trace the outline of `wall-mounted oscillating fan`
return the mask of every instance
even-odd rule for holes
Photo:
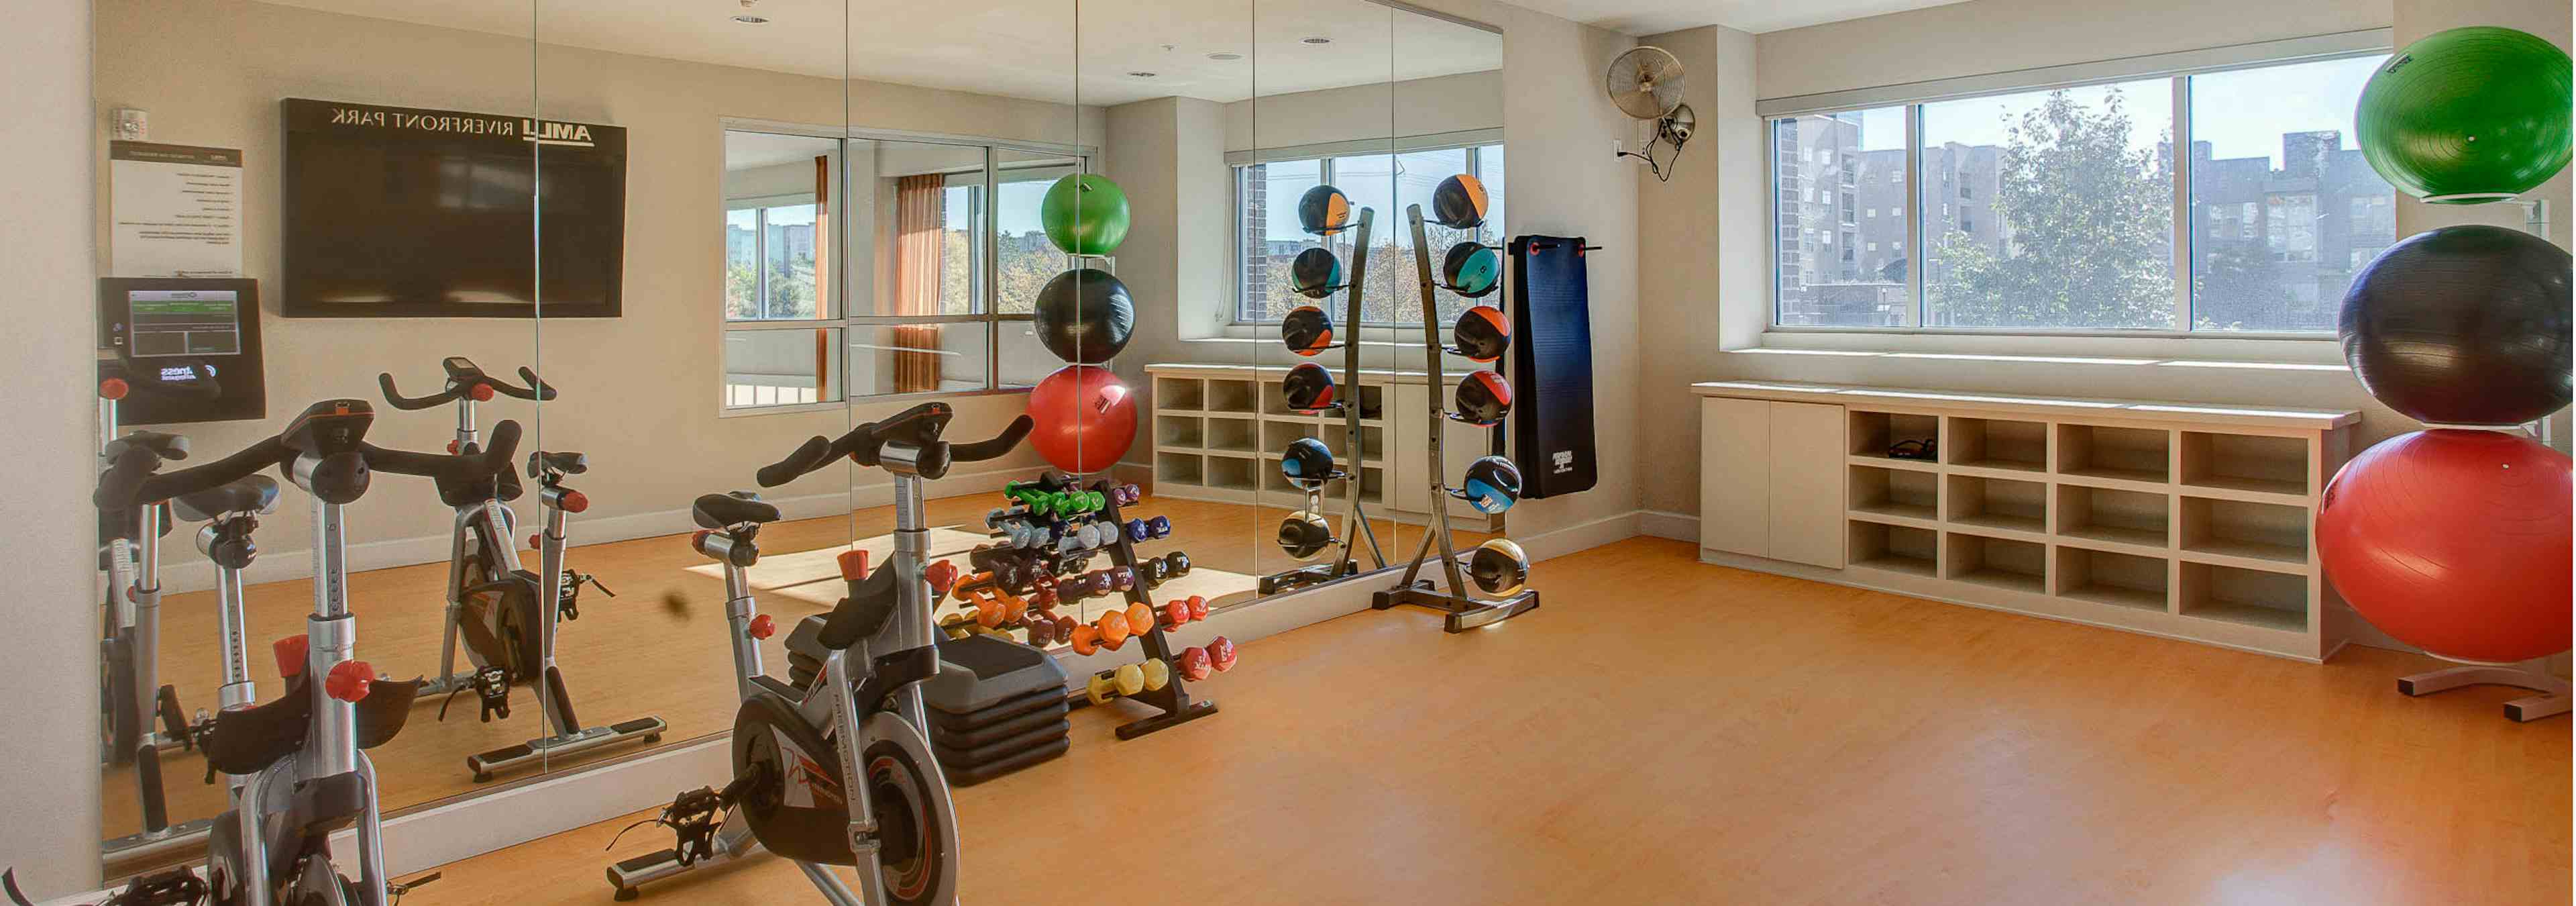
[[[1668,181],[1670,173],[1665,169],[1670,162],[1659,163],[1654,156],[1657,144],[1670,144],[1674,161],[1695,129],[1695,117],[1690,107],[1682,102],[1685,69],[1673,54],[1657,47],[1639,46],[1621,54],[1610,66],[1604,81],[1611,101],[1630,117],[1656,122],[1655,132],[1639,152],[1620,151],[1620,157],[1635,157],[1645,161],[1659,181]]]

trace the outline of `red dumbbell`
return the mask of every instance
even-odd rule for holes
[[[942,560],[930,564],[923,572],[923,576],[930,587],[934,597],[947,594],[957,583],[960,574],[958,568],[948,561]]]
[[[1056,635],[1057,625],[1055,621],[1041,616],[1036,616],[1027,621],[1028,643],[1032,646],[1042,648],[1049,646],[1060,640]]]
[[[1210,612],[1210,606],[1205,596],[1193,595],[1186,600],[1191,613],[1191,620],[1203,620],[1207,618]]]
[[[1187,603],[1180,600],[1166,601],[1160,608],[1161,627],[1167,631],[1175,629],[1191,620],[1191,612]]]
[[[1232,669],[1237,664],[1238,656],[1234,643],[1224,636],[1216,636],[1205,647],[1215,671],[1222,672]]]
[[[1172,659],[1174,669],[1184,678],[1191,681],[1205,680],[1213,671],[1209,656],[1203,648],[1191,647],[1181,651]]]

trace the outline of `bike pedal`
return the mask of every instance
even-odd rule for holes
[[[179,741],[184,747],[193,750],[195,746],[194,737],[188,732],[189,726],[185,713],[179,703],[174,685],[163,685],[156,693],[156,709],[163,726],[163,736]]]
[[[478,669],[473,677],[472,685],[480,700],[482,722],[489,722],[496,717],[507,719],[510,715],[510,684],[507,670],[496,665]]]

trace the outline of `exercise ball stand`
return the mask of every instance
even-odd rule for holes
[[[2510,720],[2528,722],[2567,713],[2571,710],[2570,694],[2576,690],[2569,681],[2549,674],[2507,665],[2467,663],[2462,665],[2400,677],[2397,686],[2399,692],[2410,697],[2419,697],[2472,685],[2502,685],[2532,690],[2542,693],[2506,702],[2502,710]]]

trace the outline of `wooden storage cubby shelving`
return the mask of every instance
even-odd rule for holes
[[[2170,547],[2172,499],[2169,494],[2096,487],[2062,483],[2056,486],[2056,532],[2064,543],[2121,546],[2164,551]]]
[[[2048,486],[2042,482],[1954,474],[1947,476],[1947,522],[1965,527],[2043,535],[2048,531]]]
[[[1301,505],[1305,492],[1291,487],[1279,473],[1280,455],[1289,442],[1301,437],[1320,438],[1336,456],[1337,465],[1359,477],[1365,504],[1381,511],[1388,507],[1391,434],[1386,416],[1390,383],[1404,379],[1407,373],[1363,370],[1361,386],[1337,388],[1361,407],[1361,438],[1366,455],[1354,462],[1348,429],[1340,417],[1290,411],[1279,383],[1287,368],[1180,364],[1147,365],[1155,395],[1151,427],[1155,493],[1179,498],[1285,506]],[[1337,484],[1326,492],[1335,501],[1343,492]]]
[[[1949,417],[1945,421],[1940,449],[1942,463],[1970,468],[2039,473],[2047,472],[2048,428],[2043,422],[2002,419]]]
[[[1932,529],[1854,520],[1849,523],[1850,562],[1856,565],[1927,578],[1937,576],[1938,544],[1937,532]]]
[[[1843,406],[1843,436],[1819,441],[1805,456],[1843,454],[1844,487],[1827,490],[1845,522],[1841,563],[1786,562],[1710,544],[1708,501],[1747,498],[1703,492],[1703,560],[2317,661],[2330,656],[2343,642],[2342,620],[2328,613],[2334,598],[2315,559],[2310,531],[2323,482],[2348,456],[2357,412],[2247,409],[2193,403],[1993,397],[1905,388],[1717,382],[1694,385],[1701,396]],[[1897,440],[1939,439],[1938,461],[1893,460],[1884,454]],[[1770,509],[1807,505],[1780,497],[1814,492],[1773,483],[1764,499]],[[1703,482],[1738,474],[1703,464]],[[1746,513],[1735,517],[1757,522],[1777,515]]]
[[[1939,476],[1930,473],[1862,465],[1850,465],[1850,511],[1854,518],[1888,517],[1930,523],[1938,520]]]

